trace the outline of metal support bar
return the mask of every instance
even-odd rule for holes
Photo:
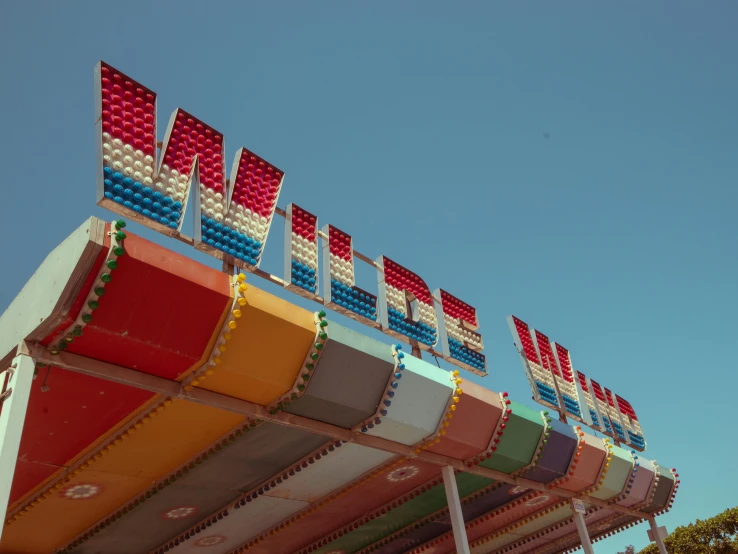
[[[284,412],[272,414],[263,406],[222,394],[198,388],[186,392],[181,383],[105,362],[66,352],[53,356],[43,347],[35,344],[25,344],[28,354],[39,363],[95,377],[174,398],[178,398],[246,416],[304,430],[334,439],[348,442],[441,466],[450,466],[455,469],[501,482],[517,485],[563,498],[577,498],[576,493],[556,487],[549,489],[544,484],[520,477],[513,477],[505,473],[475,465],[468,467],[463,461],[422,450],[418,454],[413,447],[382,438],[361,433],[353,433],[351,430]],[[586,503],[640,518],[647,518],[651,515],[585,496],[581,499]]]
[[[574,520],[579,536],[583,551],[587,554],[594,554],[594,552],[590,538],[585,523],[583,514],[579,511],[573,509],[574,515]]]
[[[658,548],[660,554],[668,554],[664,543],[659,532],[659,528],[656,522],[655,518],[649,518],[649,522],[651,533],[653,537],[652,539],[656,544]]]
[[[470,554],[470,551],[458,492],[454,469],[450,466],[444,466],[442,469],[442,474],[452,526],[454,540],[457,554]]]
[[[0,539],[2,534],[2,524],[5,520],[21,439],[35,368],[34,360],[25,354],[19,354],[14,358],[10,370],[0,375],[0,382],[5,380],[5,373],[9,375],[5,387],[5,391],[0,414]]]

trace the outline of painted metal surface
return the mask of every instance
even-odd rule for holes
[[[115,474],[89,469],[80,472],[62,487],[34,507],[25,515],[5,528],[0,546],[0,553],[47,553],[52,552],[73,538],[77,533],[112,511],[150,484],[150,479]]]
[[[573,518],[573,512],[568,502],[559,502],[549,513],[541,517],[537,520],[524,525],[520,525],[514,532],[518,535],[514,541],[509,541],[503,536],[500,541],[507,545],[505,551],[519,553],[528,552],[541,545],[546,544],[551,542],[556,533],[571,525],[576,530]],[[585,522],[587,517],[585,514]]]
[[[576,534],[577,530],[573,517],[573,513],[570,507],[560,502],[555,509],[561,512],[564,517],[559,522],[528,537],[530,540],[527,547],[520,546],[516,549],[522,552],[534,549],[538,545],[555,541],[560,539],[573,533]],[[593,515],[591,508],[584,515],[586,523],[590,522]]]
[[[577,448],[580,454],[577,466],[572,472],[567,481],[561,483],[560,487],[566,490],[575,491],[579,492],[584,490],[596,483],[607,454],[607,451],[602,441],[592,435],[584,434]]]
[[[445,504],[426,516],[382,537],[369,548],[364,551],[369,552],[377,552],[383,554],[406,551],[451,531],[452,527],[451,516]],[[492,484],[492,480],[464,473],[456,474],[457,487],[461,498],[461,511],[465,521],[469,521],[463,508],[470,497]],[[453,537],[450,542],[453,544]]]
[[[522,526],[518,529],[525,531],[525,539],[518,545],[506,552],[512,553],[535,552],[540,554],[560,552],[578,545],[580,541],[573,518],[562,518],[552,527],[545,528],[537,533],[532,527]],[[621,526],[634,521],[632,517],[604,508],[590,507],[585,515],[585,522],[593,539]],[[653,464],[649,461],[639,457],[639,464],[636,468],[633,483],[619,503],[625,505],[635,503],[644,496],[644,492],[649,490],[649,482],[653,480],[654,476]],[[560,515],[570,513],[568,506],[563,502],[554,512],[556,519]],[[643,511],[656,511],[659,503],[652,497]]]
[[[507,473],[517,471],[531,463],[544,430],[544,425],[540,413],[514,401],[510,401],[508,419],[504,433],[499,439],[493,439],[491,446],[495,451],[489,452],[490,457],[483,460],[479,465]],[[500,484],[500,486],[489,486],[479,494],[475,494],[472,498],[466,499],[462,507],[466,520],[471,520],[507,502],[512,491],[513,495],[523,494],[524,489],[519,489],[512,485]]]
[[[574,430],[568,425],[556,420],[548,422],[548,436],[543,440],[547,442],[542,446],[536,466],[528,470],[523,475],[527,478],[542,483],[548,483],[563,476],[566,472],[572,459],[578,442]]]
[[[556,554],[566,551],[579,545],[580,541],[579,536],[573,523],[571,527],[567,527],[567,533],[555,537],[549,541],[547,536],[545,541],[537,539],[510,552],[517,554],[524,552],[534,552],[537,554]],[[598,513],[585,515],[585,521],[590,537],[593,541],[605,535],[612,529],[616,529],[631,522],[635,519],[629,516],[614,517],[596,519]]]
[[[466,489],[476,493],[480,500],[475,502],[472,494],[464,498],[463,512],[466,520],[472,523],[474,510],[488,509],[492,502],[505,502],[509,505],[516,504],[514,508],[506,510],[490,520],[485,515],[473,522],[468,532],[469,540],[474,540],[490,533],[508,523],[558,501],[557,496],[541,494],[520,494],[528,492],[524,487],[507,487],[491,489],[493,483],[470,475],[463,474],[458,476],[457,481],[466,485]],[[577,445],[577,440],[573,429],[566,424],[551,421],[545,445],[541,445],[540,458],[535,459],[536,465],[522,473],[525,477],[538,482],[547,483],[563,476],[567,470]],[[438,515],[418,528],[413,524],[392,541],[384,545],[378,550],[381,554],[400,553],[409,548],[418,546],[451,531],[451,521],[447,511],[443,508]],[[491,488],[488,494],[479,491],[486,486]],[[519,505],[513,501],[520,498]]]
[[[604,500],[608,500],[621,494],[624,490],[634,465],[634,460],[630,451],[624,449],[618,446],[612,445],[612,457],[609,463],[609,469],[602,485],[599,489],[591,494],[592,497]]]
[[[652,513],[658,511],[667,506],[670,496],[674,488],[675,483],[675,479],[672,473],[666,468],[660,465],[656,467],[659,479],[656,483],[651,503],[648,507],[642,509],[645,512]]]
[[[242,314],[235,329],[229,330],[231,337],[226,350],[221,346],[220,362],[213,368],[213,372],[199,387],[263,405],[267,405],[291,389],[304,360],[315,338],[315,326],[312,312],[297,307],[277,297],[251,286],[244,293],[246,304],[237,308]]]
[[[635,468],[635,476],[632,480],[631,488],[625,498],[616,503],[628,507],[642,503],[647,499],[648,493],[653,482],[655,475],[654,467],[651,461],[640,456],[636,461],[637,465]]]
[[[392,458],[392,454],[353,444],[345,444],[323,456],[319,463],[311,464],[300,473],[286,481],[284,485],[272,489],[269,495],[285,498],[314,502],[356,479]]]
[[[530,515],[545,509],[559,502],[559,498],[549,494],[543,493],[531,493],[529,492],[518,498],[517,500],[506,505],[504,509],[494,512],[491,518],[487,519],[489,514],[483,516],[476,521],[470,539],[474,541],[486,536],[490,535],[516,522],[524,519]]]
[[[485,554],[493,552],[502,547],[512,543],[538,530],[558,523],[571,516],[571,510],[567,505],[548,513],[543,512],[540,516],[517,523],[513,524],[511,528],[506,532],[485,543],[477,544],[471,551]]]
[[[166,488],[163,492],[152,496],[143,505],[133,508],[123,517],[113,522],[106,528],[78,546],[67,550],[77,554],[95,554],[101,552],[112,554],[129,554],[133,552],[147,552],[187,529],[197,518],[220,509],[238,496],[238,492],[202,487],[195,487],[180,484]]]
[[[0,368],[0,517],[0,521],[4,522],[9,502],[16,464],[26,419],[27,411],[35,368],[34,360],[27,355],[18,355],[13,360],[11,365],[6,368]],[[0,528],[0,540],[2,537],[2,528]]]
[[[231,299],[227,276],[133,235],[125,239],[125,255],[120,257],[112,278],[84,330],[66,349],[71,352],[169,377],[177,377],[202,361],[212,345],[213,330],[219,323]],[[92,447],[116,427],[146,408],[147,403],[156,400],[152,394],[49,367],[40,369],[41,380],[34,381],[29,406],[29,419],[35,423],[23,436],[11,499],[11,505],[45,481],[61,474],[81,452]],[[55,309],[63,315],[43,342],[48,345],[77,319],[104,258],[105,249],[110,245],[110,238],[92,220],[78,230],[44,262],[40,271],[48,273],[51,291],[57,291],[57,303],[65,300],[66,304]],[[33,303],[21,294],[18,298],[19,308],[33,313],[35,303],[43,304],[45,311],[52,302],[43,292]],[[66,283],[67,293],[58,292],[58,285]],[[40,287],[40,280],[33,278],[33,289]],[[191,299],[186,304],[181,298]]]
[[[33,382],[13,488],[14,500],[0,546],[0,553],[40,554],[56,550],[78,554],[145,552],[280,553],[374,552],[392,554],[420,549],[436,554],[453,551],[451,524],[439,466],[411,458],[415,452],[429,451],[488,468],[604,498],[658,512],[670,502],[676,478],[659,465],[657,481],[649,461],[640,459],[634,476],[632,454],[616,447],[609,451],[601,441],[554,420],[546,422],[539,412],[409,356],[400,371],[392,347],[330,322],[322,351],[302,395],[284,409],[291,414],[361,432],[361,423],[378,416],[383,420],[365,433],[413,446],[405,458],[288,426],[246,420],[243,416],[183,400],[174,400],[51,367]],[[274,409],[274,402],[293,389],[316,344],[322,318],[248,285],[240,299],[241,283],[131,235],[104,295],[83,333],[68,346],[69,351],[176,380],[184,385],[212,390]],[[467,531],[478,552],[487,552],[540,533],[540,541],[564,538],[569,511],[557,508],[558,498],[464,472],[455,475]],[[74,250],[77,261],[61,266],[70,274],[33,278],[36,289],[50,278],[77,285],[54,290],[63,306],[53,308],[54,325],[45,328],[50,346],[79,314],[111,241],[100,237]],[[587,515],[593,523],[609,524],[617,518],[614,510],[598,509]],[[386,395],[395,371],[403,374],[391,396]]]
[[[231,302],[231,292],[228,276],[134,235],[128,235],[124,241],[126,253],[118,259],[117,268],[110,272],[111,281],[105,285],[105,292],[84,331],[67,349],[71,352],[171,379],[181,376],[203,359],[209,348],[211,337]]]
[[[225,554],[241,544],[244,537],[251,536],[277,523],[308,505],[306,502],[274,497],[262,496],[262,502],[249,504],[233,512],[233,517],[227,517],[218,521],[191,540],[186,540],[169,549],[170,552],[200,554],[205,546],[211,554]]]
[[[11,507],[25,495],[62,468],[68,467],[75,458],[99,438],[137,412],[144,409],[154,395],[150,393],[52,367],[43,369],[39,373],[40,377],[33,381],[27,416],[30,425],[25,430],[22,438],[11,497]],[[44,383],[50,390],[44,391]]]
[[[83,542],[79,547],[69,550],[78,553],[115,552],[150,551],[217,511],[222,509],[248,491],[268,480],[273,475],[326,443],[326,437],[263,422],[226,444],[218,443],[209,457],[131,510],[94,536],[93,540]],[[186,517],[168,519],[165,514],[183,507],[190,508]],[[257,507],[264,503],[271,506],[269,497],[261,496],[253,504]],[[212,527],[216,531],[220,526],[220,522]],[[203,537],[197,536],[191,540],[196,541]]]
[[[512,400],[509,408],[511,412],[503,435],[496,445],[496,449],[490,458],[484,461],[479,465],[507,473],[511,473],[530,463],[534,454],[543,431],[543,422],[539,412]]]
[[[420,359],[406,355],[403,360],[405,367],[397,388],[391,391],[395,396],[386,401],[392,404],[386,407],[387,415],[381,417],[381,424],[369,430],[368,434],[385,438],[408,445],[416,444],[436,431],[451,399],[455,387],[452,384],[450,373]]]
[[[13,545],[33,530],[34,525],[44,527],[43,541],[39,538],[34,547],[21,552],[49,552],[55,547],[65,543],[86,528],[108,514],[130,498],[151,486],[152,482],[163,477],[194,457],[220,437],[243,421],[243,417],[209,407],[180,400],[151,409],[118,437],[118,442],[99,451],[75,471],[71,480],[55,486],[34,504],[27,513],[7,526],[0,552],[14,552]],[[63,510],[64,524],[49,524],[48,519],[55,510],[60,510],[59,493],[74,484],[90,484],[95,491],[95,501],[75,502],[73,508]]]
[[[329,338],[304,395],[292,403],[285,411],[346,428],[352,428],[375,414],[394,368],[394,361],[390,346],[335,323],[329,324]]]
[[[438,468],[415,462],[411,464],[396,462],[397,471],[388,470],[378,475],[386,475],[397,495],[393,495],[381,484],[384,480],[375,473],[370,474],[370,478],[360,483],[355,490],[337,492],[340,497],[319,508],[315,514],[308,515],[305,519],[290,525],[295,533],[267,537],[265,541],[252,547],[254,552],[293,551],[296,545],[306,545],[313,541],[300,541],[299,536],[322,536],[315,533],[315,529],[324,529],[326,520],[349,523],[364,513],[356,508],[382,509],[384,499],[397,496],[400,502],[405,502],[403,496],[416,487],[438,477]],[[437,444],[430,446],[427,450],[440,452],[453,451],[454,445],[465,444],[463,452],[476,453],[489,445],[492,434],[502,412],[502,405],[498,395],[466,382],[462,385],[464,390],[446,432]],[[491,480],[468,474],[458,474],[457,478],[463,490],[477,491],[491,484]],[[423,524],[423,529],[428,529],[436,525],[441,533],[451,526],[449,519],[436,523]],[[478,407],[482,415],[490,415],[490,420],[479,426],[471,407]],[[406,539],[406,543],[416,543],[423,538],[414,536]],[[289,545],[288,549],[280,550],[280,545]],[[346,514],[353,514],[354,518],[346,518]],[[349,503],[343,500],[350,497]],[[416,491],[409,494],[420,494]]]
[[[313,505],[316,509],[299,514],[300,518],[285,528],[284,532],[272,535],[258,536],[247,552],[262,554],[281,552],[297,552],[302,548],[339,533],[350,526],[361,524],[366,514],[373,514],[392,505],[398,505],[411,495],[415,496],[425,484],[440,479],[440,469],[436,466],[416,461],[411,461],[401,458],[396,458]]]
[[[506,535],[516,535],[519,529],[523,532],[535,535],[538,528],[544,534],[532,540],[537,546],[576,530],[572,519],[567,519],[571,513],[567,503],[562,503],[560,499],[551,495],[527,491],[524,487],[513,487],[509,485],[491,485],[489,496],[497,498],[497,506],[473,519],[467,516],[469,540],[473,542],[486,538],[491,545],[511,544],[515,539],[508,541],[494,535],[501,532]],[[576,450],[580,453],[578,465],[573,472],[577,479],[573,480],[575,490],[582,490],[598,484],[607,450],[601,440],[585,434]],[[453,538],[446,527],[444,535],[438,536],[433,532],[439,528],[436,522],[427,532],[423,531],[425,525],[417,531],[411,531],[408,536],[398,537],[397,544],[409,544],[413,547],[417,546],[416,542],[410,542],[409,537],[416,535],[424,535],[427,541],[422,546],[422,552],[430,554],[444,554],[453,550]],[[653,474],[649,469],[650,464],[646,459],[643,463],[644,468],[637,487],[633,484],[623,501],[642,497]],[[612,517],[616,512],[599,509],[587,516],[592,522]],[[519,525],[512,534],[506,527],[527,519],[533,519],[524,527]],[[523,552],[529,551],[522,546],[513,550]],[[548,525],[550,517],[555,520],[554,527]],[[552,517],[545,514],[552,509],[556,512]],[[504,498],[502,492],[507,492],[510,496],[509,500]],[[394,550],[382,549],[381,552],[394,552]],[[467,502],[477,495],[472,495],[466,499]]]
[[[41,340],[66,321],[74,299],[80,294],[88,275],[92,270],[105,244],[105,223],[96,218],[90,218],[71,234],[47,256],[33,275],[0,317],[0,367],[7,366],[15,355],[15,348],[23,340]]]
[[[440,479],[436,479],[433,483],[425,486],[425,490],[421,490],[419,494],[407,500],[400,505],[394,506],[361,525],[358,529],[350,531],[337,539],[313,551],[322,554],[326,554],[335,550],[350,552],[355,552],[377,541],[430,514],[446,507],[446,498],[444,488]],[[472,491],[468,489],[474,486],[466,482],[460,482],[457,478],[457,484],[460,496],[466,496]],[[388,479],[393,479],[389,474]]]
[[[642,502],[646,499],[654,478],[654,471],[652,462],[639,456],[638,464],[634,469],[634,477],[623,498],[616,503],[625,506],[631,506]],[[563,526],[531,541],[527,544],[515,549],[514,552],[528,552],[546,543],[558,540],[569,535],[569,539],[561,544],[570,545],[578,544],[579,539],[574,521],[570,521]],[[597,522],[619,518],[620,514],[612,510],[600,509],[592,511],[591,508],[585,519],[588,526]]]
[[[503,412],[503,406],[499,395],[470,381],[463,381],[463,392],[457,405],[453,418],[446,429],[446,435],[441,443],[429,447],[428,451],[465,460],[486,450],[492,439],[493,433]]]

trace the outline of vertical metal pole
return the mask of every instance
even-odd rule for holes
[[[582,513],[574,511],[574,519],[579,535],[582,546],[583,551],[587,554],[594,554],[594,552],[588,532],[585,523],[584,518]]]
[[[649,523],[653,537],[653,539],[657,546],[660,554],[668,554],[665,545],[662,540],[658,530],[658,526],[654,518],[649,519]]]
[[[443,466],[442,473],[452,527],[456,550],[456,554],[470,554],[469,546],[462,512],[455,477],[453,466]]]
[[[7,371],[10,372],[2,398],[2,408],[0,412],[0,536],[2,533],[2,524],[5,520],[19,449],[35,368],[34,360],[27,355],[23,354],[15,357],[11,366]],[[5,375],[1,375],[0,382],[5,379]]]

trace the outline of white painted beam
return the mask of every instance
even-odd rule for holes
[[[10,367],[0,374],[0,397],[2,404],[0,410],[0,522],[4,522],[7,510],[27,410],[35,368],[34,360],[27,355],[21,354],[14,358]],[[0,525],[0,539],[2,534],[2,525]]]

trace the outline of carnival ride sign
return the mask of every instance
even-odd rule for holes
[[[285,176],[284,171],[247,148],[239,148],[227,179],[224,140],[222,133],[180,108],[173,111],[161,143],[157,143],[157,94],[104,62],[99,62],[95,71],[98,163],[97,204],[132,219],[159,232],[190,242],[194,247],[237,268],[260,275],[292,291],[474,373],[487,375],[486,362],[476,309],[443,289],[432,291],[420,276],[384,255],[373,260],[354,251],[352,236],[329,224],[319,229],[317,216],[292,203],[283,211],[277,207]],[[285,216],[284,279],[258,268],[275,215]],[[377,272],[377,295],[356,285],[354,266],[356,258],[373,266]],[[194,236],[191,240],[180,234],[191,193],[194,212]]]
[[[507,320],[533,392],[533,400],[553,409],[566,416],[583,423],[620,442],[624,442],[636,450],[643,452],[646,448],[646,444],[636,412],[629,402],[573,368],[570,354],[568,350],[556,342],[551,342],[547,336],[538,330],[530,328],[527,323],[512,315]]]

